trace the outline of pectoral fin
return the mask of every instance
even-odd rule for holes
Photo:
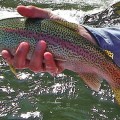
[[[19,79],[17,75],[16,69],[15,69],[13,65],[9,64],[10,69],[13,74]]]
[[[97,91],[98,92],[101,86],[101,80],[99,80],[99,78],[96,74],[92,73],[79,73],[80,76],[87,85],[93,90]]]

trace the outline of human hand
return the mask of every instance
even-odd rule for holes
[[[15,68],[19,69],[23,69],[28,68],[33,71],[36,72],[44,72],[55,73],[59,73],[65,69],[61,66],[59,61],[55,61],[52,54],[50,52],[46,52],[46,42],[44,40],[40,40],[37,45],[32,56],[30,60],[27,59],[27,55],[30,49],[30,45],[26,42],[21,42],[17,49],[14,56],[8,51],[7,50],[3,50],[2,53],[3,58],[9,63],[7,64],[12,64]],[[23,16],[33,18],[38,18],[55,19],[62,19],[55,15],[54,15],[49,11],[39,8],[32,6],[18,6],[17,9],[18,13],[22,15]],[[43,62],[44,60],[44,64]]]

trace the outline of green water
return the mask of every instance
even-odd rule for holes
[[[61,74],[56,77],[52,77],[47,73],[43,73],[35,74],[28,70],[20,71],[18,72],[22,72],[21,76],[24,80],[17,80],[9,70],[9,69],[5,62],[1,58],[0,71],[0,117],[1,120],[25,120],[23,119],[32,120],[120,120],[120,107],[116,103],[112,92],[105,80],[102,84],[101,89],[98,93],[91,90],[84,84],[82,80],[80,80],[79,76],[74,73],[70,71],[64,71],[64,74]],[[94,26],[111,26],[114,22],[112,21],[107,24],[106,23],[111,17],[108,12],[104,12],[104,20],[101,19],[101,13],[88,16],[84,18],[85,14],[92,14],[102,10],[106,8],[116,1],[110,0],[99,0],[101,1],[95,0],[91,1],[91,0],[50,0],[18,0],[20,1],[14,0],[0,0],[0,14],[1,18],[9,17],[18,15],[15,10],[16,6],[21,4],[28,5],[35,5],[44,8],[48,9],[53,10],[54,13],[59,15],[71,21],[79,23],[85,23]],[[112,19],[116,22],[115,26],[119,26],[119,19],[117,22],[115,21],[117,17],[112,14]],[[64,11],[64,16],[63,14]]]

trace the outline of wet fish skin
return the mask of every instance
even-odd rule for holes
[[[62,61],[62,65],[67,69],[72,70],[79,74],[81,78],[85,81],[86,84],[94,90],[98,91],[100,87],[101,82],[99,78],[101,77],[102,78],[106,80],[113,90],[117,101],[119,105],[120,103],[120,69],[106,53],[99,47],[95,45],[81,36],[80,37],[78,25],[64,21],[60,20],[41,19],[39,18],[34,19],[30,18],[19,17],[17,18],[10,18],[2,20],[0,20],[0,52],[4,49],[10,50],[14,56],[14,54],[16,49],[19,44],[24,41],[25,42],[29,42],[31,47],[30,46],[30,51],[28,55],[29,60],[31,56],[36,45],[39,40],[45,40],[47,44],[47,51],[51,52],[54,56],[55,59],[58,60]]]

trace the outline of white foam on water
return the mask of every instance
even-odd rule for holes
[[[0,11],[0,19],[4,19],[14,17],[20,17],[21,15],[16,12],[9,11],[5,10],[1,10],[3,11]]]
[[[38,111],[34,111],[36,112],[29,112],[21,114],[20,117],[24,118],[22,119],[27,119],[31,117],[35,118],[37,118],[35,117],[40,118],[40,120],[42,120],[42,117],[40,112]]]

